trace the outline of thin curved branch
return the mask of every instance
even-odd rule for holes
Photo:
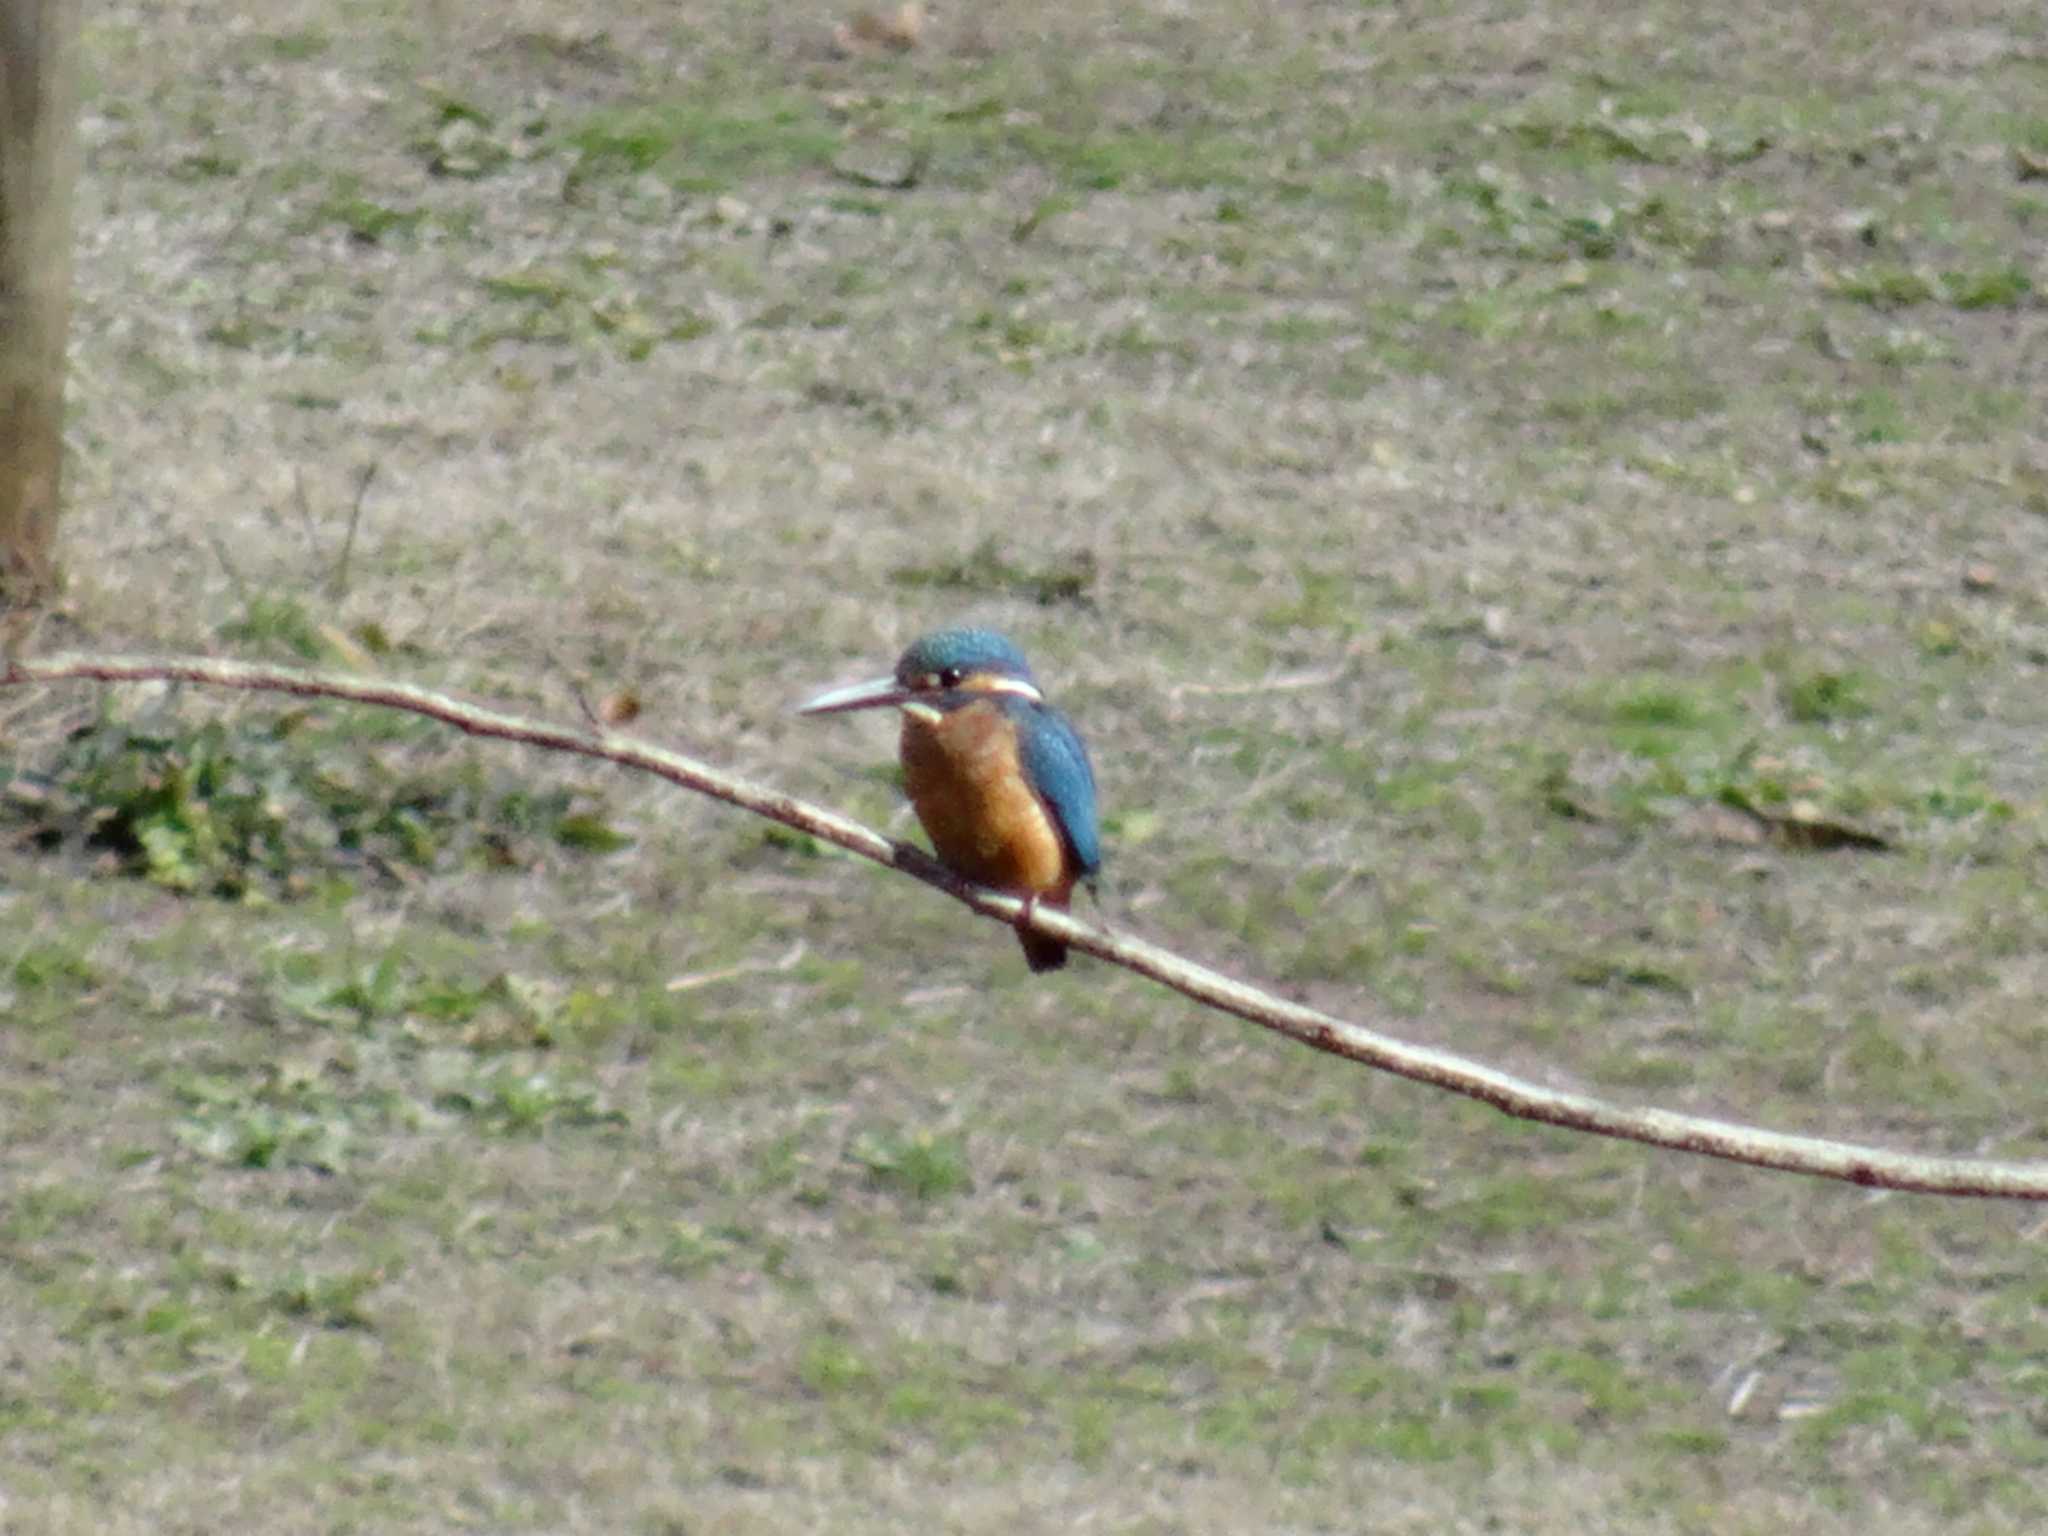
[[[54,655],[0,662],[0,687],[86,678],[104,682],[157,680],[327,698],[416,713],[468,732],[615,763],[729,803],[907,874],[951,895],[984,916],[1012,925],[1021,921],[1094,956],[1144,975],[1200,1003],[1270,1029],[1311,1048],[1478,1100],[1517,1118],[1753,1165],[1881,1188],[1958,1196],[2048,1199],[2048,1164],[1929,1156],[1783,1133],[1661,1109],[1624,1107],[1586,1095],[1551,1089],[1448,1052],[1412,1045],[1232,979],[1153,944],[1102,929],[1042,906],[1024,915],[1020,901],[962,881],[919,850],[842,816],[666,749],[628,738],[529,720],[408,684],[216,659]]]

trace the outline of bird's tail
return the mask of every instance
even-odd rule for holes
[[[1034,932],[1020,931],[1019,938],[1029,969],[1036,974],[1064,967],[1067,962],[1069,949],[1067,944]]]
[[[1066,943],[1021,926],[1016,930],[1029,968],[1035,974],[1062,968],[1067,962],[1069,947]],[[1064,911],[1068,905],[1068,891],[1063,888],[1041,894],[1032,902],[1032,906],[1048,906]]]

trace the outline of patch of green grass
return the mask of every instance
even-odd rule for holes
[[[592,113],[563,134],[563,142],[577,155],[571,186],[606,176],[658,171],[684,190],[706,194],[726,191],[760,179],[823,168],[835,153],[840,139],[813,99],[803,94],[769,89],[747,96],[703,92],[675,101],[610,108]]]
[[[1697,700],[1688,693],[1665,684],[1651,683],[1642,686],[1615,701],[1612,712],[1616,723],[1626,726],[1660,729],[1691,730],[1699,727],[1705,721],[1706,713]]]
[[[1741,677],[1730,678],[1727,683],[1687,684],[1665,676],[1651,676],[1617,681],[1581,706],[1602,715],[1609,723],[1610,736],[1619,748],[1636,756],[1654,760],[1696,751],[1700,743],[1726,740],[1742,722]]]
[[[333,1275],[294,1274],[273,1291],[274,1303],[286,1315],[308,1319],[328,1329],[361,1329],[370,1327],[372,1319],[364,1301],[390,1277],[383,1269],[361,1269]]]
[[[257,655],[274,654],[290,659],[313,661],[330,659],[329,645],[308,608],[295,597],[253,593],[248,596],[239,615],[218,627],[220,638]]]
[[[1091,591],[1097,579],[1096,558],[1085,548],[1038,566],[1026,566],[1007,558],[1000,542],[991,536],[961,558],[898,566],[891,573],[891,580],[905,589],[1015,596],[1048,607],[1062,604],[1086,606],[1093,602]]]
[[[822,1396],[831,1396],[866,1387],[874,1377],[874,1370],[844,1338],[832,1333],[821,1333],[807,1340],[801,1347],[796,1366],[797,1378],[807,1390]]]
[[[353,1165],[361,1152],[389,1135],[450,1128],[461,1121],[502,1134],[536,1135],[554,1126],[617,1125],[621,1115],[581,1072],[548,1069],[545,1055],[574,1030],[577,1015],[546,1000],[521,1000],[526,990],[515,978],[499,977],[481,986],[409,963],[395,949],[369,962],[311,952],[284,956],[267,1001],[298,1037],[294,1052],[255,1071],[220,1068],[177,1073],[169,1088],[178,1113],[170,1131],[177,1144],[205,1161],[249,1170],[308,1168],[333,1174]]]
[[[1123,189],[1153,191],[1221,190],[1250,184],[1253,172],[1250,144],[1234,135],[1218,134],[1194,137],[1123,127],[1077,132],[1068,128],[1029,128],[1014,141],[1023,153],[1055,173],[1070,187],[1091,193]]]
[[[1834,291],[1850,301],[1881,309],[1896,309],[1929,302],[1938,296],[1937,279],[1921,271],[1888,264],[1875,264],[1839,274],[1833,282]]]
[[[876,1183],[901,1191],[919,1201],[940,1200],[972,1189],[973,1180],[965,1142],[958,1136],[923,1130],[907,1133],[889,1132],[860,1134],[846,1151],[850,1160],[867,1170]]]
[[[237,900],[306,896],[395,864],[430,868],[450,852],[481,867],[515,865],[545,842],[584,853],[612,853],[629,842],[597,812],[579,808],[576,790],[490,783],[472,761],[425,773],[393,768],[372,756],[347,776],[331,770],[328,757],[338,739],[367,744],[341,717],[302,710],[269,720],[143,723],[108,714],[73,733],[43,770],[52,788],[31,802],[11,804],[4,812],[31,845],[52,854],[75,848],[111,854],[122,870],[173,890]]]
[[[500,129],[493,115],[475,101],[443,94],[435,103],[430,123],[415,135],[411,147],[432,176],[467,181],[481,180],[529,156],[548,130],[545,118],[532,118],[511,133]]]
[[[1779,684],[1781,705],[1789,719],[1800,724],[1829,725],[1867,717],[1874,712],[1869,698],[1871,680],[1858,671],[1821,670],[1781,678]]]
[[[238,155],[217,151],[203,151],[188,155],[178,161],[173,173],[181,180],[199,181],[232,179],[241,174],[245,163]]]
[[[1853,397],[1848,404],[1849,427],[1857,442],[1865,444],[1880,444],[1906,441],[1912,432],[1903,403],[1894,393],[1884,390],[1864,390]]]
[[[33,942],[12,955],[9,964],[9,976],[13,987],[23,994],[51,994],[74,997],[100,983],[100,973],[89,957],[89,951],[81,936],[67,935],[60,939]]]
[[[484,352],[508,341],[576,348],[601,347],[625,361],[643,362],[660,343],[689,341],[708,333],[709,322],[693,310],[653,313],[633,294],[610,281],[603,257],[586,257],[569,267],[527,266],[482,277],[482,291],[494,304],[422,339]]]
[[[2010,264],[1950,269],[1935,273],[1919,268],[1877,264],[1838,274],[1832,286],[1844,298],[1885,310],[1937,302],[1965,311],[2026,308],[2035,302],[2032,276],[2024,268]]]
[[[1552,422],[1605,429],[1624,421],[1646,417],[1674,423],[1685,422],[1717,411],[1727,399],[1723,388],[1709,378],[1674,376],[1653,383],[1597,383],[1552,394],[1545,404],[1543,414]]]
[[[434,1107],[469,1116],[478,1124],[509,1135],[537,1136],[555,1125],[581,1127],[619,1124],[623,1118],[595,1084],[544,1070],[530,1070],[521,1065],[508,1063],[477,1075],[457,1072],[438,1085]]]
[[[1695,989],[1680,975],[1651,959],[1643,957],[1588,956],[1573,962],[1566,967],[1566,976],[1576,985],[1594,988],[1621,987],[1668,993],[1690,1000]]]
[[[1505,1173],[1473,1188],[1466,1200],[1438,1211],[1439,1218],[1481,1239],[1496,1239],[1513,1234],[1548,1229],[1559,1223],[1595,1217],[1606,1203],[1603,1197],[1561,1185],[1556,1181],[1519,1173]]]
[[[260,41],[277,59],[289,62],[303,62],[318,58],[327,52],[331,46],[331,37],[319,29],[307,28],[261,36]]]
[[[425,216],[423,210],[398,208],[355,194],[339,192],[318,210],[322,219],[343,229],[354,239],[364,244],[382,244],[389,236],[411,234],[417,230]]]
[[[1506,133],[1522,148],[1581,167],[1609,160],[1638,164],[1653,163],[1666,157],[1683,142],[1672,135],[1663,144],[1650,124],[1606,116],[1577,119],[1525,119],[1504,125]]]
[[[1961,310],[2018,309],[2035,304],[2033,279],[2027,270],[2016,264],[1946,272],[1944,284],[1948,302]]]
[[[1309,630],[1341,635],[1352,633],[1361,626],[1365,617],[1357,602],[1357,589],[1349,574],[1316,565],[1300,565],[1293,571],[1294,592],[1260,609],[1255,621],[1263,628],[1274,631]]]

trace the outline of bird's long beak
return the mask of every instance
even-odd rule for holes
[[[796,713],[808,715],[841,712],[901,704],[909,698],[909,692],[891,676],[831,689],[816,696],[799,706]]]

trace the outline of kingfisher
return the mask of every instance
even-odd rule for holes
[[[1092,882],[1101,865],[1095,780],[1086,747],[1065,714],[1047,704],[1022,652],[1007,637],[982,628],[950,628],[926,635],[907,648],[888,677],[828,690],[798,707],[801,714],[822,714],[893,705],[901,712],[900,755],[908,796],[942,863],[969,880],[1024,898],[1026,917],[1038,903],[1065,909],[1077,882]],[[1030,970],[1042,973],[1065,965],[1068,945],[1019,925],[1018,934]]]

